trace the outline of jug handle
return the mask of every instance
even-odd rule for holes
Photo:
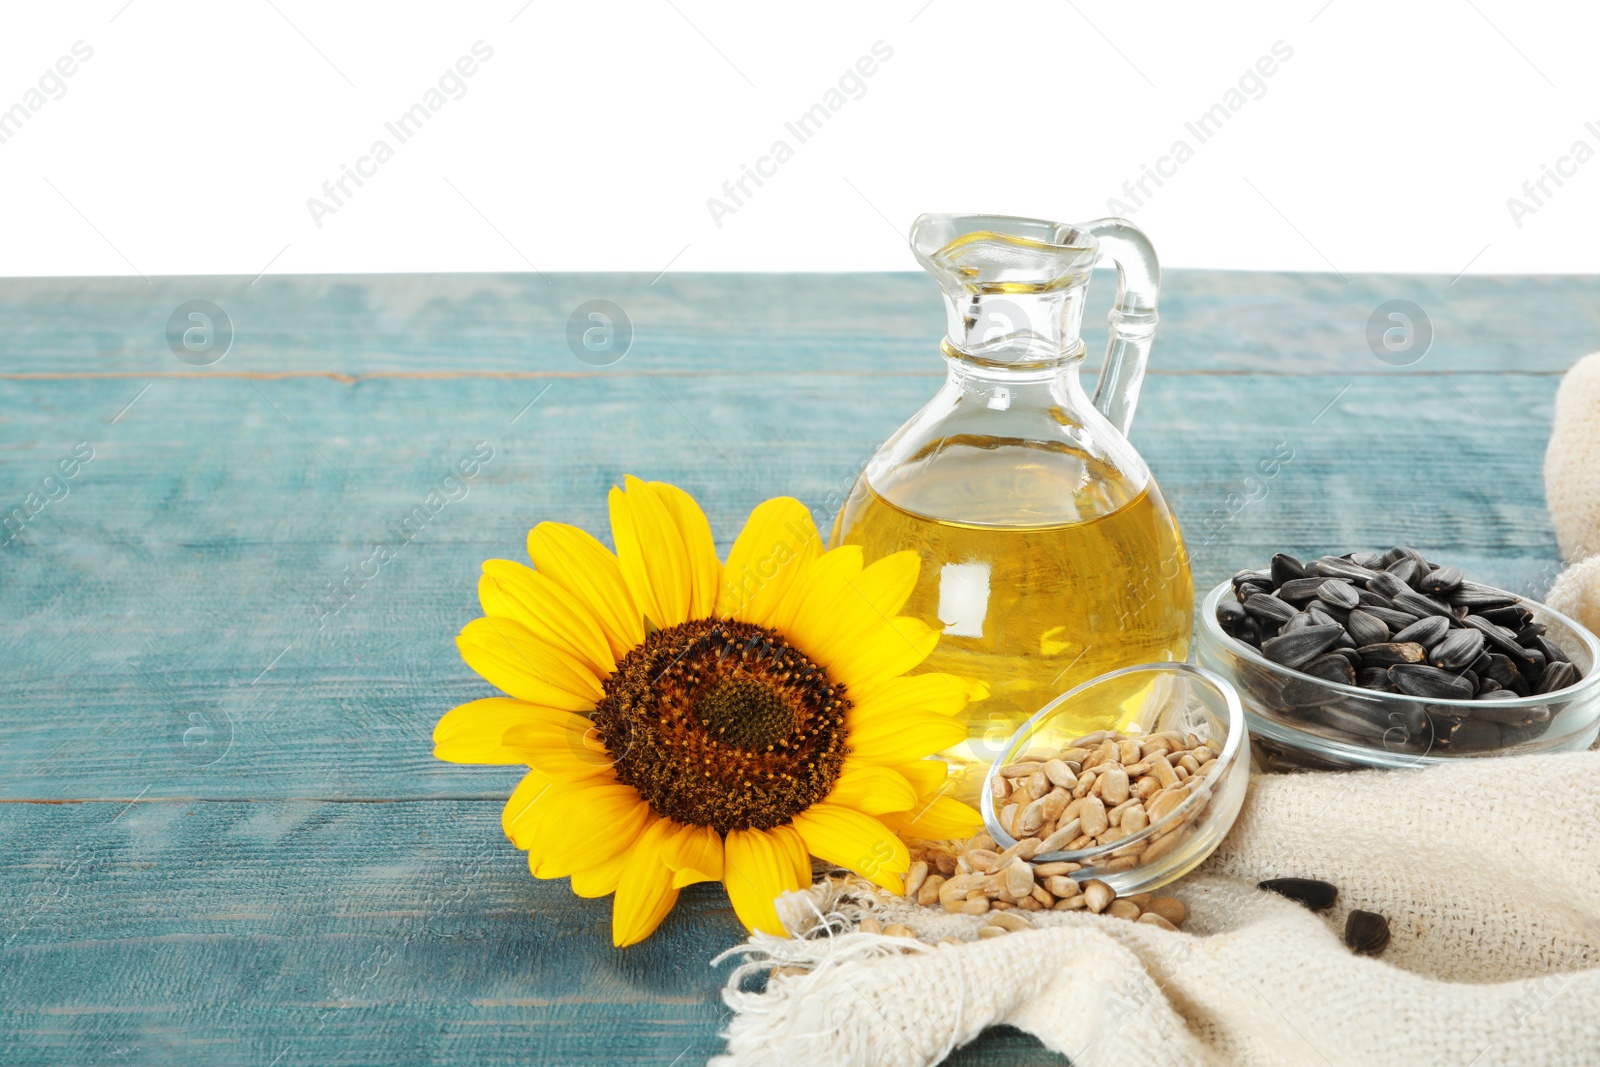
[[[1096,237],[1103,252],[1114,261],[1118,274],[1117,302],[1109,314],[1110,328],[1105,360],[1093,397],[1094,406],[1124,435],[1128,433],[1139,397],[1156,323],[1160,275],[1159,264],[1153,248],[1143,232],[1123,218],[1105,218],[1078,226]]]

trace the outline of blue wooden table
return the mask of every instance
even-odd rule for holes
[[[564,882],[534,882],[498,824],[515,769],[456,767],[430,758],[430,729],[442,711],[489,691],[458,659],[452,637],[478,610],[473,590],[481,559],[520,556],[527,527],[553,517],[606,534],[605,490],[626,472],[680,483],[704,503],[724,552],[752,505],[780,493],[832,510],[862,462],[937,386],[942,315],[933,285],[918,275],[711,275],[668,274],[13,280],[0,288],[0,773],[0,1063],[274,1065],[333,1064],[697,1063],[719,1050],[721,972],[708,961],[742,936],[719,885],[692,886],[654,939],[624,952],[609,947],[608,902],[575,899]],[[1185,527],[1202,587],[1279,549],[1311,551],[1407,543],[1522,591],[1541,592],[1558,564],[1539,469],[1558,374],[1600,343],[1600,285],[1594,278],[1420,278],[1170,271],[1153,365],[1133,434]],[[1380,360],[1368,334],[1375,307],[1412,300],[1431,321],[1431,349]],[[596,298],[624,308],[634,336],[624,357],[568,345],[568,316]],[[1062,1062],[1016,1032],[997,1031],[956,1056],[964,1064]],[[168,319],[193,299],[221,306],[234,335],[224,355],[221,322],[172,349]],[[1089,321],[1100,324],[1114,285],[1098,279]],[[1256,464],[1287,445],[1293,458],[1264,480]],[[470,481],[447,477],[473,453],[486,458]]]

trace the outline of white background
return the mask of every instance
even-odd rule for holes
[[[94,55],[0,147],[0,191],[6,208],[0,275],[512,270],[794,270],[915,269],[902,235],[920,211],[984,211],[1086,221],[1183,137],[1195,152],[1134,214],[1169,266],[1456,273],[1600,271],[1600,158],[1581,166],[1517,225],[1506,201],[1582,141],[1600,151],[1600,5],[1573,2],[1312,0],[1288,3],[959,3],[954,0],[785,4],[668,0],[612,4],[525,0],[421,5],[270,0],[99,0],[89,3],[7,5],[0,35],[0,110],[18,102],[77,40]],[[481,39],[494,56],[403,146],[384,130]],[[811,141],[799,145],[783,124],[813,106],[880,40],[894,53]],[[1214,137],[1202,145],[1183,127],[1225,96],[1277,40],[1294,52]],[[306,202],[383,137],[396,154],[317,227]],[[706,203],[783,137],[795,155],[717,226]]]

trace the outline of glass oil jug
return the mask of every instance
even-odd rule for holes
[[[905,611],[942,632],[938,647],[920,670],[954,673],[986,682],[990,697],[967,706],[968,741],[943,755],[960,771],[988,764],[1022,722],[1055,696],[1103,672],[1135,664],[1187,657],[1194,601],[1189,565],[1179,529],[1147,467],[1125,437],[1135,409],[1157,318],[1158,265],[1145,235],[1122,219],[1075,225],[997,216],[923,215],[912,225],[911,244],[918,261],[939,281],[947,305],[946,382],[929,403],[898,430],[868,462],[836,520],[831,543],[861,545],[868,562],[902,549],[916,549],[924,563]],[[1119,286],[1105,362],[1091,403],[1078,378],[1086,347],[1079,332],[1090,271],[1103,253],[1117,263]],[[1118,726],[1115,709],[1083,721],[1083,732]]]

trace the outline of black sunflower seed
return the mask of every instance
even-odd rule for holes
[[[1332,618],[1343,625],[1351,609],[1343,606],[1318,599],[1313,601],[1308,605],[1307,610],[1316,610]]]
[[[1579,679],[1575,666],[1570,661],[1557,660],[1547,664],[1534,690],[1535,693],[1542,694],[1553,693],[1571,686]]]
[[[1390,929],[1388,921],[1377,913],[1361,910],[1352,910],[1347,917],[1344,938],[1347,945],[1358,954],[1374,956],[1381,954],[1390,941]]]
[[[1305,567],[1304,563],[1292,555],[1285,553],[1277,553],[1272,557],[1270,571],[1273,582],[1280,586],[1294,579],[1305,578]]]
[[[1521,598],[1510,592],[1492,587],[1478,585],[1474,583],[1464,583],[1448,595],[1448,599],[1453,603],[1466,606],[1475,612],[1488,608],[1498,608],[1516,605]]]
[[[1379,667],[1361,667],[1357,672],[1357,685],[1371,689],[1387,689],[1391,687],[1390,679],[1387,668]]]
[[[1388,608],[1392,608],[1392,601],[1388,596],[1374,592],[1366,587],[1357,590],[1360,606],[1376,606]]]
[[[1303,604],[1316,598],[1321,587],[1328,579],[1317,577],[1303,577],[1287,581],[1278,588],[1276,594],[1279,598],[1295,604]]]
[[[1323,911],[1333,906],[1337,899],[1338,893],[1337,887],[1325,881],[1313,879],[1286,877],[1265,880],[1258,883],[1258,888],[1270,891],[1294,900],[1313,911]]]
[[[1490,657],[1490,665],[1480,674],[1484,677],[1492,679],[1505,689],[1515,693],[1520,696],[1531,696],[1530,685],[1510,657],[1494,652]]]
[[[1496,723],[1479,718],[1473,718],[1455,724],[1451,729],[1448,738],[1450,749],[1455,752],[1488,751],[1502,746],[1501,729]]]
[[[1462,584],[1464,576],[1460,569],[1448,565],[1433,570],[1420,578],[1416,584],[1419,591],[1428,594],[1442,594],[1451,592]]]
[[[1306,566],[1306,574],[1342,579],[1363,585],[1380,573],[1338,557],[1326,556],[1313,561]]]
[[[1243,606],[1235,601],[1224,601],[1218,604],[1216,612],[1217,621],[1224,631],[1237,637],[1237,629],[1247,616]]]
[[[1467,625],[1481,631],[1489,642],[1513,657],[1520,657],[1524,655],[1524,649],[1516,639],[1515,633],[1475,615],[1469,615],[1462,621]]]
[[[1408,556],[1388,565],[1386,569],[1387,573],[1403,582],[1409,587],[1414,589],[1418,580],[1426,573],[1426,567],[1414,558]]]
[[[1249,597],[1244,603],[1245,610],[1250,614],[1260,619],[1280,625],[1293,617],[1297,609],[1288,603],[1269,593],[1263,593]]]
[[[1485,640],[1484,634],[1475,629],[1463,628],[1453,630],[1430,648],[1429,661],[1433,666],[1452,671],[1459,671],[1469,667],[1484,650]]]
[[[1316,594],[1316,598],[1325,603],[1348,610],[1356,608],[1360,602],[1356,587],[1347,581],[1340,579],[1331,579],[1323,582]]]
[[[1356,681],[1356,670],[1346,657],[1335,654],[1327,654],[1318,657],[1300,668],[1302,672],[1327,681],[1353,686]]]
[[[1279,636],[1317,624],[1315,619],[1308,612],[1299,612],[1283,625],[1279,632]]]
[[[1401,592],[1407,591],[1411,588],[1400,578],[1385,571],[1369,581],[1367,588],[1372,591],[1390,598]]]
[[[1395,664],[1390,670],[1390,675],[1397,689],[1409,695],[1423,698],[1469,700],[1474,694],[1472,684],[1455,674],[1428,665],[1416,663]]]
[[[1394,635],[1392,640],[1399,642],[1412,642],[1430,647],[1442,640],[1450,629],[1450,621],[1445,617],[1431,615],[1406,626]]]
[[[1350,553],[1344,557],[1354,564],[1372,570],[1381,570],[1384,564],[1383,553],[1367,551]]]
[[[1557,645],[1545,636],[1541,628],[1541,632],[1534,635],[1531,640],[1524,640],[1520,631],[1518,637],[1520,643],[1529,648],[1537,648],[1543,651],[1548,663],[1563,662],[1571,662],[1567,654]]]
[[[1389,628],[1382,620],[1366,611],[1359,609],[1351,611],[1344,626],[1358,647],[1386,642],[1391,638]]]
[[[1352,643],[1341,643],[1330,650],[1326,655],[1338,656],[1344,659],[1351,665],[1352,669],[1359,669],[1362,665],[1359,653]]]
[[[1402,632],[1408,627],[1417,622],[1417,617],[1408,613],[1391,607],[1387,608],[1368,605],[1362,609],[1385,623],[1393,632]]]
[[[1537,622],[1530,622],[1518,630],[1517,635],[1519,642],[1525,645],[1531,644],[1534,638],[1547,636],[1548,630],[1545,625]]]
[[[1268,659],[1292,669],[1297,669],[1308,663],[1333,646],[1344,631],[1336,624],[1307,626],[1264,640],[1261,644],[1261,652]]]
[[[1392,599],[1395,608],[1412,614],[1419,618],[1429,615],[1435,615],[1447,618],[1451,617],[1450,607],[1432,598],[1410,590],[1396,594]]]
[[[1373,667],[1386,667],[1405,664],[1421,664],[1426,660],[1427,651],[1422,645],[1411,642],[1387,642],[1362,646],[1358,650],[1364,666]]]

